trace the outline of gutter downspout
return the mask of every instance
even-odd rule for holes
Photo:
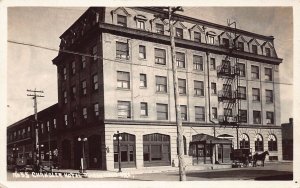
[[[207,70],[208,80],[207,78],[208,84],[208,99],[209,115],[209,122],[213,123],[213,133],[215,138],[216,136],[215,122],[213,120],[212,122],[211,115],[211,108],[210,97],[211,93],[210,88],[210,72],[209,67],[210,63],[209,52],[206,52],[207,62]],[[217,148],[215,145],[215,161],[217,161],[217,155],[216,157],[217,152]]]

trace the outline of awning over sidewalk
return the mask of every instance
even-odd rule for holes
[[[232,144],[232,141],[231,140],[218,138],[213,136],[201,133],[202,134],[193,135],[192,138],[192,143],[196,143],[199,142],[197,143],[210,144]]]

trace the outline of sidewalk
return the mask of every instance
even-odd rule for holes
[[[87,170],[87,176],[90,177],[99,177],[97,178],[106,177],[127,176],[141,174],[161,173],[168,172],[177,172],[179,171],[178,167],[164,166],[156,166],[154,167],[145,167],[137,169],[138,168],[123,168],[121,173],[118,173],[118,169],[112,170],[114,171],[98,170]],[[186,172],[191,171],[202,171],[218,169],[223,169],[232,168],[230,164],[214,164],[216,165],[210,164],[202,164],[204,165],[191,166],[187,166],[186,168]],[[69,169],[60,169],[58,170],[53,170],[53,173],[66,173],[79,174],[79,170]]]

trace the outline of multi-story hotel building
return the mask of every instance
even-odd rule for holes
[[[118,168],[119,153],[117,142],[114,137],[117,132],[121,134],[120,149],[122,167],[133,168],[178,164],[177,149],[177,133],[172,70],[168,19],[161,18],[167,13],[162,9],[149,7],[112,8],[106,7],[94,7],[88,9],[76,22],[61,35],[60,53],[52,62],[57,66],[58,84],[57,131],[56,140],[58,151],[58,160],[61,168],[79,168],[82,152],[78,137],[86,137],[85,147],[88,169],[105,169],[110,170]],[[268,150],[270,155],[266,160],[282,160],[280,116],[279,65],[282,61],[277,55],[274,46],[274,37],[262,35],[185,16],[174,14],[175,24],[176,61],[178,68],[179,97],[184,133],[184,152],[187,165],[219,162],[224,163],[229,162],[231,148],[251,148],[253,153]]]

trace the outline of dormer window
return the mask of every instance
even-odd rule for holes
[[[271,57],[271,53],[270,48],[265,48],[265,52],[267,57]]]
[[[244,43],[242,42],[238,42],[238,50],[243,51],[244,51]]]
[[[156,28],[156,33],[160,34],[164,34],[164,25],[162,24],[155,23],[157,24],[155,24]]]
[[[252,45],[252,52],[253,54],[257,54],[257,45]]]
[[[117,24],[124,27],[127,27],[127,17],[122,15],[117,15]]]
[[[137,27],[138,29],[145,30],[145,21],[143,20],[139,20],[138,18],[137,23]]]
[[[175,36],[176,37],[182,39],[183,39],[183,29],[179,28],[175,28],[177,29],[174,31],[176,31]]]
[[[207,38],[207,43],[210,44],[214,44],[214,36],[212,35],[208,35]]]
[[[201,43],[201,33],[197,32],[194,32],[194,41],[200,43]]]
[[[137,29],[145,30],[145,24],[147,20],[148,19],[144,16],[142,15],[138,15],[136,16],[135,17],[136,22],[137,26]]]
[[[222,41],[223,46],[227,48],[229,47],[229,39],[225,38],[223,38]]]

